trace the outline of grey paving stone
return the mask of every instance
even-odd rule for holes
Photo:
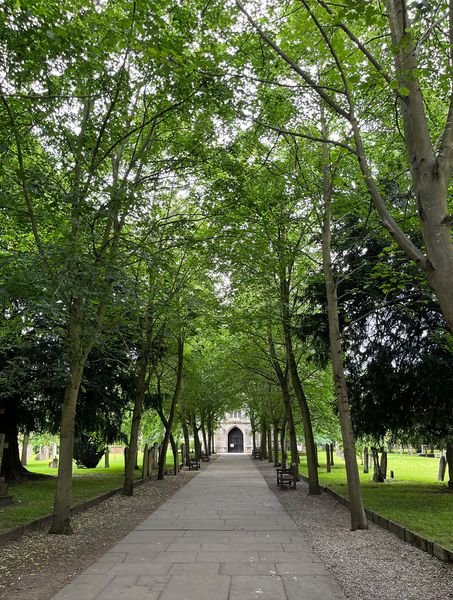
[[[202,551],[197,553],[196,562],[234,562],[243,563],[258,562],[258,553],[252,551],[248,552],[238,551],[233,556],[231,552],[220,551],[214,552],[204,552]]]
[[[195,574],[185,573],[187,574],[174,575],[164,590],[159,600],[228,600],[230,584],[230,577],[224,576],[207,574],[201,578],[199,574]]]
[[[219,574],[220,568],[220,563],[211,562],[209,563],[185,563],[175,564],[170,567],[168,574],[171,575],[178,575],[188,573],[193,574],[197,574],[201,577],[205,576],[206,574],[215,575]]]
[[[299,562],[301,563],[306,562],[319,562],[319,558],[318,558],[312,553],[307,551],[305,552],[297,552],[293,553],[287,552],[274,552],[260,551],[258,554],[260,562],[268,562],[268,561],[277,563],[292,562],[296,563]]]
[[[163,563],[167,564],[184,563],[190,563],[194,562],[197,556],[197,552],[185,551],[181,551],[179,552],[161,552],[157,554],[153,560],[154,563]],[[217,562],[213,558],[212,561]]]
[[[276,563],[276,569],[278,574],[283,575],[294,575],[298,576],[309,575],[329,575],[324,565],[320,562],[306,562],[304,563]]]
[[[113,574],[98,575],[96,574],[82,574],[73,581],[54,596],[52,600],[92,600],[113,580],[114,576]]]
[[[222,575],[275,575],[279,573],[274,563],[243,563],[229,562],[227,563],[221,563],[219,573]]]
[[[286,594],[280,577],[276,576],[270,576],[262,575],[258,576],[248,575],[233,575],[232,578],[229,600],[255,600],[259,598],[261,600],[286,600]]]
[[[282,575],[282,578],[286,592],[287,600],[346,600],[345,596],[339,587],[330,576],[314,575],[299,576],[291,575]]]

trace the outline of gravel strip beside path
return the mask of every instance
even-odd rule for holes
[[[262,475],[283,506],[299,527],[302,533],[336,579],[348,598],[352,600],[453,600],[453,565],[444,563],[404,542],[391,533],[373,524],[365,531],[350,532],[349,511],[332,498],[326,495],[311,497],[307,495],[308,486],[301,481],[296,490],[281,490],[277,488],[275,472],[272,466],[265,463],[256,463]]]
[[[72,518],[72,522],[75,532],[72,536],[49,535],[46,531],[35,532],[7,545],[0,547],[0,600],[47,600],[68,583],[146,518],[163,503],[195,476],[197,472],[182,471],[177,477],[170,476],[161,481],[153,480],[136,488],[133,497],[115,496]]]

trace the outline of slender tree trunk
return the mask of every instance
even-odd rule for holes
[[[297,476],[299,472],[299,458],[297,446],[297,439],[295,426],[293,413],[291,403],[291,399],[289,395],[289,391],[287,391],[287,398],[285,402],[286,417],[288,426],[290,443],[291,457],[291,464],[295,465],[295,469]]]
[[[203,440],[204,452],[207,458],[209,455],[208,443],[207,438],[206,429],[203,423],[201,425],[202,438]]]
[[[273,461],[273,456],[272,447],[273,449],[272,440],[272,430],[270,425],[269,423],[267,430],[267,439],[268,447],[267,445],[268,462],[272,463]]]
[[[294,354],[291,335],[290,324],[289,299],[289,283],[281,276],[282,314],[285,342],[289,372],[291,376],[291,380],[295,394],[301,413],[307,457],[308,479],[309,495],[319,495],[321,491],[319,486],[319,482],[317,465],[316,450],[309,406],[300,379]]]
[[[147,381],[147,374],[153,337],[153,318],[150,310],[148,307],[145,324],[146,330],[138,365],[138,369],[136,377],[135,395],[130,435],[127,457],[125,465],[125,472],[123,490],[123,494],[129,496],[133,496],[134,468],[137,462],[138,440],[143,403],[145,396]]]
[[[286,466],[287,464],[286,437],[286,410],[282,419],[282,424],[280,430],[280,444],[282,457],[281,464],[282,466]]]
[[[252,438],[253,452],[255,453],[257,449],[256,440],[256,431],[254,428],[252,431]]]
[[[261,423],[261,459],[263,460],[267,459],[267,428],[265,420],[263,416]]]
[[[70,523],[70,513],[72,482],[72,471],[74,440],[75,419],[78,394],[83,374],[84,365],[92,344],[84,349],[82,345],[82,298],[73,298],[69,308],[69,321],[68,328],[70,361],[69,376],[64,394],[60,425],[60,455],[58,469],[58,474],[52,519],[49,533],[58,534],[72,534],[72,529]]]
[[[278,456],[279,444],[278,446],[279,434],[279,423],[278,419],[274,419],[273,428],[273,461],[274,467],[277,467],[279,463]]]
[[[178,361],[176,381],[175,389],[173,395],[170,409],[170,413],[165,428],[165,433],[162,445],[161,454],[159,458],[159,466],[157,479],[162,480],[165,474],[166,456],[170,436],[172,432],[177,404],[181,388],[183,372],[184,348],[184,342],[181,337],[178,340]]]
[[[211,446],[213,433],[212,430],[212,424],[211,420],[208,420],[207,431],[207,438],[208,442],[207,447],[207,454],[209,457],[212,453],[212,444]]]
[[[182,428],[184,440],[184,460],[185,466],[189,466],[190,454],[190,447],[189,430],[187,425],[184,419],[182,419]]]
[[[324,213],[322,233],[323,267],[328,307],[329,336],[336,398],[342,435],[350,503],[351,525],[352,530],[369,528],[364,510],[361,491],[354,436],[344,369],[338,311],[337,289],[334,278],[331,260],[331,207],[332,185],[330,173],[328,150],[327,145],[323,143],[323,181]],[[323,134],[327,135],[324,127]]]
[[[175,477],[178,474],[179,470],[179,457],[178,450],[176,442],[172,433],[170,433],[170,442],[172,449],[174,464],[174,473]]]
[[[72,479],[72,470],[74,439],[75,417],[78,394],[83,372],[83,367],[79,359],[72,359],[70,380],[65,391],[60,424],[60,455],[58,469],[58,474],[52,521],[49,533],[56,534],[70,534],[73,532],[70,522],[70,514]]]
[[[201,445],[199,437],[199,429],[196,424],[196,419],[194,416],[193,421],[193,426],[192,424],[193,429],[194,445],[195,456],[196,460],[200,460],[201,458]]]

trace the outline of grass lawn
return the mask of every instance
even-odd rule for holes
[[[365,475],[359,459],[359,467],[364,503],[366,507],[393,521],[397,522],[407,528],[441,544],[453,550],[453,493],[449,491],[445,482],[437,482],[439,459],[395,454],[388,454],[388,477],[391,469],[395,472],[395,479],[389,479],[384,483],[376,483],[372,481],[372,472]],[[325,456],[320,451],[319,456],[320,461],[319,476],[321,485],[325,485],[346,496],[348,496],[344,461],[335,455],[335,465],[330,473],[326,472]],[[301,455],[301,472],[307,475],[306,457]]]
[[[55,489],[57,479],[46,479],[48,480],[26,481],[22,483],[9,485],[9,494],[13,496],[14,504],[0,509],[0,532],[16,527],[48,514],[52,512]],[[124,474],[124,456],[110,454],[110,469],[104,469],[104,459],[102,459],[96,469],[81,469],[74,466],[72,496],[72,506],[100,495],[108,491],[122,486]],[[57,469],[48,468],[48,462],[40,461],[30,461],[26,468],[33,472],[57,476]],[[140,470],[135,471],[136,478],[141,477],[142,452],[139,457]],[[173,460],[170,465],[167,461],[167,468],[172,468]]]

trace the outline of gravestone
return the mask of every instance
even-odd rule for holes
[[[0,477],[0,506],[4,506],[12,503],[12,497],[8,495],[8,487],[3,477]],[[6,435],[1,433],[0,434],[0,473],[2,465],[3,457],[4,449],[8,448],[8,444],[6,441]]]
[[[369,473],[369,451],[367,445],[364,449],[364,455],[363,472],[365,473]]]
[[[438,481],[444,481],[446,472],[447,462],[446,458],[445,456],[441,456],[439,464],[438,477]]]
[[[330,448],[330,444],[326,444],[325,446],[326,456],[326,468],[327,472],[331,472],[331,463]]]
[[[145,444],[143,455],[142,474],[142,478],[144,479],[149,477],[149,459],[148,446],[149,445]]]

